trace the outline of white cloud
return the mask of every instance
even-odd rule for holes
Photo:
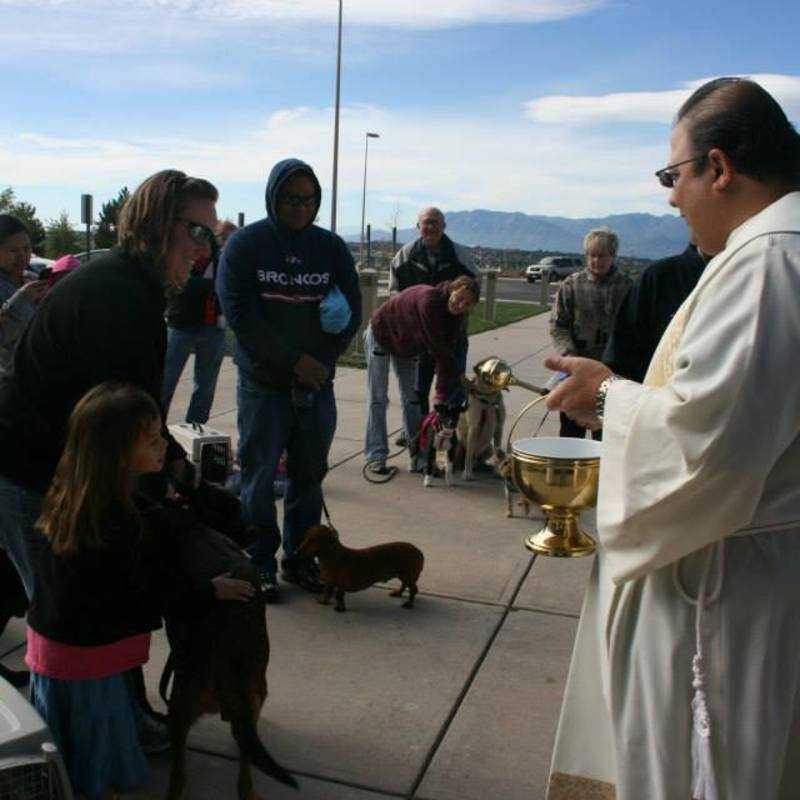
[[[416,0],[344,0],[344,10],[348,23],[359,25],[417,28],[432,28],[496,22],[523,22],[536,23],[585,14],[606,5],[608,0],[464,0],[439,0],[435,4]],[[0,0],[0,7],[9,6],[95,10],[100,9],[104,15],[115,12],[167,13],[172,16],[188,16],[226,20],[263,20],[274,24],[302,22],[329,22],[337,17],[338,9],[335,0]]]
[[[620,148],[615,141],[564,128],[556,136],[548,126],[532,126],[527,120],[440,116],[426,112],[397,112],[381,107],[358,106],[342,108],[339,180],[340,226],[359,224],[364,152],[364,131],[376,130],[382,137],[370,143],[368,186],[368,218],[381,228],[393,217],[395,203],[401,204],[401,226],[412,224],[419,207],[432,203],[450,210],[477,208],[586,217],[639,210],[667,214],[666,194],[651,175],[667,156],[667,139]],[[221,212],[230,215],[245,207],[249,218],[261,211],[261,199],[268,169],[279,159],[295,155],[314,165],[325,190],[326,204],[330,194],[332,155],[332,108],[284,108],[254,125],[252,130],[220,135],[205,130],[195,138],[154,138],[119,141],[51,138],[32,131],[0,139],[0,171],[4,185],[62,187],[64,198],[78,198],[74,188],[113,195],[123,183],[132,187],[156,170],[172,167],[209,178],[221,188]]]
[[[684,83],[680,88],[656,92],[633,92],[588,96],[550,95],[524,103],[525,115],[535,122],[575,126],[605,123],[658,123],[669,124],[674,118],[683,101],[687,99],[694,89],[706,82],[709,77]],[[748,76],[760,84],[775,97],[790,117],[800,116],[800,75],[753,74]]]

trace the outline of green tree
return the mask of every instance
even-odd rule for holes
[[[94,248],[108,248],[114,246],[117,242],[117,227],[119,214],[124,203],[128,200],[130,193],[126,185],[120,191],[115,199],[103,204],[100,212],[97,226],[94,235]]]
[[[63,255],[80,252],[83,248],[80,243],[79,235],[74,229],[66,211],[62,211],[58,218],[49,222],[46,229],[46,257],[56,259]]]
[[[46,232],[43,223],[36,217],[36,208],[31,204],[24,201],[18,201],[12,188],[8,187],[0,193],[0,213],[6,213],[14,215],[22,221],[28,229],[34,251],[40,255],[45,245]]]

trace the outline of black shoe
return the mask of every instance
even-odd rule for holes
[[[403,447],[403,448],[407,446],[407,439],[405,433],[401,433],[395,440],[394,444],[398,447]]]
[[[297,585],[301,588],[311,593],[317,594],[322,593],[325,587],[319,576],[319,571],[316,562],[312,561],[305,561],[292,565],[288,565],[284,564],[282,568],[281,577],[286,581]]]
[[[267,570],[260,569],[259,574],[261,585],[261,589],[266,603],[275,603],[280,602],[281,598],[280,588],[275,575]]]
[[[372,462],[368,462],[366,466],[366,471],[371,474],[382,476],[390,475],[391,469],[382,461],[374,461]]]

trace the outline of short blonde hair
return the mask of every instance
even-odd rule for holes
[[[586,255],[592,247],[597,247],[615,257],[618,251],[619,241],[618,237],[610,228],[605,227],[590,230],[586,235],[583,242],[583,250]]]

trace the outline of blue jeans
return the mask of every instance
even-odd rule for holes
[[[24,585],[26,595],[30,599],[33,593],[33,553],[37,540],[43,539],[43,534],[33,528],[40,513],[43,500],[43,495],[13,483],[4,477],[0,477],[0,545],[7,553],[17,570]]]
[[[166,417],[178,382],[191,352],[195,352],[194,375],[194,387],[185,419],[187,423],[205,424],[208,420],[216,388],[217,380],[225,350],[225,330],[206,325],[189,328],[177,328],[169,326],[161,402]]]
[[[254,566],[273,575],[277,572],[276,552],[281,543],[274,496],[274,481],[282,451],[287,450],[288,483],[284,500],[283,536],[283,568],[291,569],[295,554],[309,527],[320,522],[322,503],[321,481],[310,480],[302,474],[311,454],[326,462],[336,428],[337,414],[332,382],[315,394],[310,408],[294,407],[290,390],[270,390],[248,379],[239,371],[237,387],[239,438],[239,455],[241,462],[241,497],[245,522],[257,527],[258,534],[251,553]]]
[[[385,459],[389,452],[386,415],[388,403],[388,385],[390,365],[394,370],[398,380],[402,404],[404,427],[409,445],[419,431],[421,422],[420,408],[415,389],[417,366],[415,358],[400,358],[383,351],[374,338],[371,326],[367,326],[364,336],[364,350],[367,366],[367,398],[368,414],[364,453],[367,461]]]

